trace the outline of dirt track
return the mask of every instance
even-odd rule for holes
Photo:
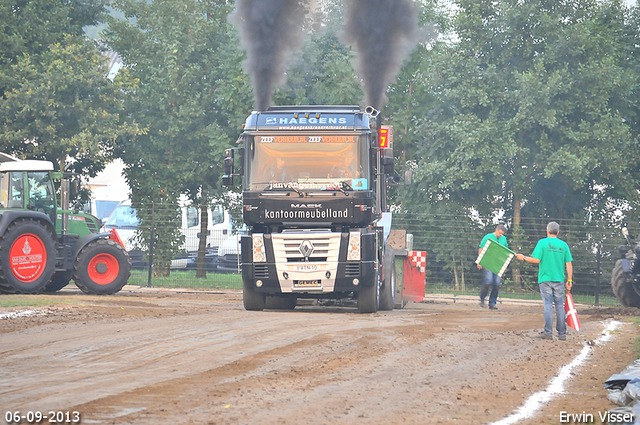
[[[51,297],[56,303],[48,307],[0,309],[0,315],[34,309],[40,314],[0,319],[0,424],[8,411],[80,411],[82,424],[327,424],[331,423],[360,424],[482,424],[498,420],[514,412],[530,395],[547,387],[550,380],[581,351],[585,343],[600,337],[606,319],[615,318],[624,322],[608,343],[594,346],[588,358],[565,385],[566,393],[556,398],[523,424],[560,423],[559,412],[599,414],[615,406],[607,400],[602,384],[612,373],[617,373],[636,358],[634,350],[638,329],[629,319],[637,310],[578,308],[583,329],[580,333],[570,332],[568,342],[537,340],[542,322],[542,305],[505,300],[498,311],[482,310],[474,301],[451,303],[451,299],[408,305],[405,309],[371,315],[357,314],[354,307],[304,306],[290,312],[248,312],[243,310],[240,292],[203,293],[134,289],[113,296],[91,297],[69,289]]]

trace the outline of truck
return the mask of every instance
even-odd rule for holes
[[[239,147],[225,151],[223,185],[233,185],[234,176],[242,176],[243,219],[249,231],[241,237],[241,254],[244,309],[261,311],[265,308],[294,309],[299,298],[324,299],[354,299],[361,314],[393,309],[396,303],[395,255],[386,242],[391,220],[380,220],[387,211],[387,187],[391,180],[398,182],[393,167],[392,128],[382,126],[379,112],[370,106],[362,110],[357,106],[275,106],[263,111],[254,111],[247,119],[238,141]]]
[[[90,294],[112,294],[118,292],[127,283],[131,269],[129,258],[116,233],[99,233],[100,220],[94,216],[81,212],[82,206],[78,203],[72,212],[69,207],[70,192],[78,185],[73,173],[55,172],[52,162],[39,160],[21,160],[8,154],[0,153],[0,293],[36,294],[43,292],[54,292],[69,284],[72,279],[83,292]]]

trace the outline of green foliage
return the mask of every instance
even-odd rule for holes
[[[51,45],[47,51],[38,56],[22,55],[12,70],[11,80],[16,88],[5,93],[0,114],[3,124],[0,142],[3,151],[19,153],[27,158],[42,158],[50,160],[62,167],[69,158],[76,159],[71,170],[92,176],[102,169],[104,164],[112,158],[113,144],[118,136],[136,130],[125,123],[120,125],[120,114],[123,110],[122,88],[126,83],[121,79],[115,83],[105,78],[107,73],[106,60],[91,43],[74,43],[70,36],[61,44]]]
[[[26,2],[1,2],[0,7],[0,20],[4,30],[0,35],[0,150],[24,157],[49,159],[62,168],[69,159],[75,162],[70,169],[93,177],[112,157],[113,142],[119,135],[136,131],[135,126],[121,120],[120,114],[123,109],[122,89],[128,84],[124,78],[114,83],[106,79],[106,60],[93,43],[82,36],[82,26],[96,24],[103,17],[105,1],[101,0],[81,1],[39,0]]]
[[[139,83],[135,91],[129,93],[127,114],[145,128],[144,134],[119,138],[117,152],[125,163],[126,177],[132,189],[132,201],[139,208],[142,228],[149,228],[149,206],[153,203],[176,202],[179,194],[185,193],[197,204],[222,193],[219,180],[223,172],[223,153],[237,138],[243,122],[251,108],[251,91],[248,79],[241,69],[242,56],[237,49],[238,41],[227,19],[231,6],[225,1],[156,1],[118,0],[112,5],[125,15],[127,20],[111,18],[109,28],[105,33],[108,45],[122,56],[125,67]],[[177,254],[178,241],[176,232],[165,234],[159,231],[157,237],[158,249]],[[142,233],[143,242],[148,243],[147,234]]]
[[[599,3],[588,1],[540,1],[524,2],[505,0],[489,3],[477,0],[458,1],[459,10],[454,27],[459,40],[445,49],[432,62],[431,89],[441,95],[440,113],[416,120],[415,132],[423,138],[418,155],[421,159],[415,176],[419,186],[429,201],[454,200],[482,211],[500,208],[513,212],[524,203],[523,213],[534,215],[571,216],[581,213],[593,198],[606,199],[610,193],[624,193],[629,199],[637,197],[637,182],[627,177],[638,166],[632,130],[619,111],[629,108],[635,100],[628,95],[637,84],[637,75],[624,65],[627,44],[620,30],[626,11],[619,2]]]

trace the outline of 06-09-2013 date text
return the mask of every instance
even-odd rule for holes
[[[23,412],[17,411],[6,411],[4,418],[8,424],[20,423],[24,422],[29,423],[39,423],[43,421],[47,421],[52,424],[55,423],[63,423],[67,424],[74,423],[81,423],[81,414],[76,411],[50,411],[46,412],[34,411]]]

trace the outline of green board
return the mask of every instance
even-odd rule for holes
[[[508,266],[515,253],[507,248],[492,240],[488,239],[485,245],[482,249],[476,261],[476,263],[501,277]]]

